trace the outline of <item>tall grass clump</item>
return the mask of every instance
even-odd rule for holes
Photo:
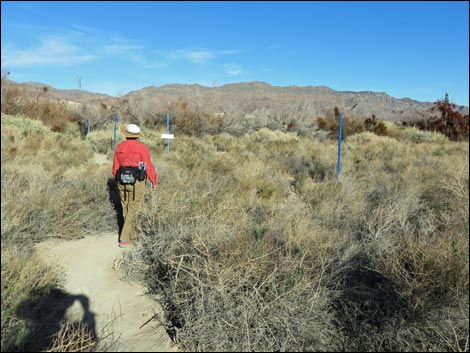
[[[297,142],[288,135],[277,136],[266,131],[246,135],[242,142],[235,145],[232,138],[221,135],[200,139],[184,137],[180,147],[175,144],[171,157],[162,156],[159,168],[161,181],[158,195],[150,194],[148,202],[144,207],[142,226],[143,258],[150,264],[145,276],[151,289],[163,293],[169,318],[177,329],[181,329],[179,341],[185,349],[210,351],[277,350],[324,350],[337,345],[330,303],[335,294],[321,285],[322,275],[327,265],[323,260],[327,251],[334,246],[334,236],[325,236],[317,226],[309,221],[309,208],[298,201],[296,195],[291,192],[289,180],[284,179],[288,169],[278,170],[264,160],[278,148],[293,148]],[[247,145],[258,145],[259,149],[253,152]],[[260,138],[265,141],[268,148],[256,142]]]
[[[439,132],[423,130],[419,129],[415,127],[408,127],[401,133],[409,140],[416,143],[435,142],[443,142],[448,141],[448,138],[443,134]]]
[[[328,222],[333,230],[342,230],[358,250],[345,267],[340,260],[337,272],[345,285],[341,299],[336,305],[343,318],[345,336],[349,337],[348,346],[355,350],[361,349],[380,350],[385,347],[399,351],[408,350],[468,350],[468,144],[460,143],[436,144],[416,144],[399,142],[389,138],[368,135],[366,143],[361,142],[361,134],[350,138],[346,143],[347,154],[341,186],[351,188],[338,197],[355,194],[354,201],[347,202],[355,209],[350,212],[327,212],[334,217]],[[446,312],[444,325],[438,316]],[[337,199],[335,205],[345,203]],[[439,341],[434,338],[436,334],[440,336]]]
[[[109,167],[96,165],[87,161],[94,156],[88,144],[78,139],[70,138],[62,134],[51,132],[38,133],[34,130],[28,130],[29,125],[25,123],[25,128],[18,127],[20,121],[29,119],[20,117],[7,119],[2,118],[2,244],[7,241],[25,237],[37,242],[52,236],[73,238],[82,235],[84,231],[89,233],[97,229],[110,228],[112,221],[107,188],[106,178],[109,174]],[[103,205],[90,212],[90,207],[95,206],[97,201]],[[102,180],[100,185],[96,180]],[[13,125],[8,122],[16,121]]]

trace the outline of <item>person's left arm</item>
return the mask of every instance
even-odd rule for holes
[[[147,176],[152,184],[153,188],[156,189],[158,180],[158,175],[152,162],[150,153],[147,147],[144,144],[142,152],[144,160],[146,164],[146,170]]]

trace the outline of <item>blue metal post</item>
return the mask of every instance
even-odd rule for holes
[[[87,133],[88,135],[91,131],[91,122],[92,121],[88,120],[87,129]]]
[[[113,151],[115,150],[116,144],[116,132],[117,128],[118,114],[116,113],[114,117],[114,134],[113,147]]]
[[[168,112],[166,117],[167,119],[166,123],[167,123],[166,127],[166,131],[168,135],[170,132],[170,117]],[[170,139],[166,139],[166,151],[169,152],[170,148]]]
[[[339,125],[338,144],[338,157],[337,172],[337,176],[338,178],[340,174],[341,164],[341,149],[342,131],[342,113],[340,113],[339,121]]]

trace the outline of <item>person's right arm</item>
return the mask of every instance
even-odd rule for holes
[[[115,152],[114,155],[114,160],[113,162],[112,173],[115,180],[117,171],[120,167],[120,166],[119,162],[117,158],[117,154]]]

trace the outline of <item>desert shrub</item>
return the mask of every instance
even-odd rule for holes
[[[386,135],[387,135],[387,127],[384,122],[378,120],[376,116],[373,114],[370,118],[366,118],[364,121],[364,127],[366,131],[369,131],[381,136]]]
[[[105,109],[86,104],[80,104],[77,106],[66,101],[60,101],[51,99],[48,95],[48,87],[44,87],[36,93],[34,97],[28,96],[15,85],[8,82],[2,77],[2,91],[1,110],[3,114],[14,115],[21,115],[41,121],[53,131],[60,132],[70,132],[76,130],[71,128],[72,123],[77,128],[82,138],[86,135],[87,123],[90,118],[93,123],[93,127],[97,127],[109,118],[109,112]]]
[[[324,235],[308,220],[309,208],[299,203],[296,196],[290,191],[290,182],[283,177],[288,174],[287,168],[280,170],[282,155],[280,151],[275,155],[276,163],[266,164],[263,160],[279,149],[292,149],[298,141],[289,133],[274,133],[267,130],[244,135],[242,147],[229,136],[206,136],[201,140],[191,137],[179,138],[171,156],[161,155],[159,169],[161,177],[159,196],[150,195],[142,213],[142,232],[141,236],[143,259],[149,265],[144,275],[151,291],[163,293],[168,318],[179,332],[179,341],[186,349],[205,350],[324,350],[335,345],[336,336],[329,302],[334,293],[324,292],[320,285],[323,264],[319,255],[334,244],[330,237]],[[256,152],[244,147],[249,144],[260,146]],[[220,152],[220,145],[229,146]],[[260,138],[267,142],[259,144]],[[305,304],[310,310],[303,310]]]
[[[68,136],[72,138],[79,138],[81,137],[81,133],[79,127],[76,123],[70,122],[68,123],[67,123],[63,132],[66,136]]]
[[[13,85],[7,81],[7,77],[2,72],[1,83],[1,113],[6,114],[13,115],[20,114],[20,103],[22,99],[22,93],[18,86]]]
[[[258,144],[268,144],[273,143],[280,144],[293,142],[297,142],[299,139],[296,133],[288,132],[282,132],[278,130],[271,130],[267,128],[261,128],[260,130],[254,131],[247,134],[248,138]]]
[[[456,105],[450,102],[447,92],[444,99],[436,101],[434,107],[431,108],[432,112],[438,112],[441,116],[435,116],[425,120],[421,120],[413,122],[405,123],[403,124],[414,126],[422,130],[427,130],[435,132],[440,132],[453,141],[468,141],[469,135],[469,126],[470,122],[468,114],[464,115],[455,110]]]
[[[388,304],[395,303],[397,315],[373,324],[369,310],[375,311],[374,307],[361,307],[356,323],[357,330],[348,333],[352,350],[368,348],[375,351],[380,348],[377,344],[387,336],[388,348],[400,351],[424,347],[428,350],[463,350],[468,331],[465,327],[469,317],[454,314],[468,303],[468,297],[461,294],[468,291],[468,187],[468,162],[466,158],[468,147],[463,144],[456,146],[435,144],[423,145],[411,145],[380,137],[357,144],[362,134],[348,140],[351,157],[344,169],[344,174],[352,178],[357,200],[362,199],[362,211],[355,214],[358,220],[352,223],[333,218],[329,224],[348,225],[340,230],[358,241],[361,273],[370,275],[366,283],[390,289],[387,294]],[[430,318],[438,311],[451,313],[447,325],[431,324]],[[340,303],[342,310],[357,310],[357,304],[368,302],[363,299],[348,305],[344,299]],[[447,159],[441,159],[439,151],[445,146]],[[400,333],[399,340],[393,335],[385,335],[387,331]],[[432,339],[436,331],[443,335],[441,340]],[[364,163],[365,150],[370,153],[369,162]],[[359,290],[349,295],[349,301],[359,294]],[[391,148],[380,144],[386,141],[390,142]],[[401,319],[407,323],[403,326],[397,324]],[[413,344],[407,340],[415,334]],[[455,338],[450,327],[455,327]],[[357,163],[358,168],[350,169]],[[423,328],[417,329],[420,322]],[[360,347],[354,345],[363,342]],[[355,209],[359,203],[355,201]]]
[[[324,130],[329,131],[329,138],[338,138],[339,128],[340,121],[338,117],[327,116],[325,117],[321,117],[317,119],[317,125],[320,130]],[[352,119],[343,115],[342,130],[342,140],[356,133],[364,131],[364,128],[361,122],[356,119]]]
[[[64,103],[53,101],[42,97],[30,98],[23,96],[16,87],[7,88],[6,98],[5,96],[6,102],[2,106],[2,112],[11,115],[21,115],[42,121],[45,125],[50,127],[54,131],[61,132],[65,131],[68,123],[74,120],[73,115],[68,110]]]
[[[376,116],[372,115],[373,116],[363,119],[356,117],[350,118],[346,116],[343,116],[342,127],[342,139],[346,139],[348,137],[360,132],[367,131],[383,136],[387,135],[387,125],[383,122],[378,120]],[[317,118],[317,127],[321,130],[329,131],[328,137],[333,138],[338,138],[340,119],[340,114],[339,110],[336,106],[333,114],[328,112],[325,117],[321,117]]]
[[[183,99],[179,99],[171,103],[169,110],[170,114],[173,118],[172,131],[195,136],[201,136],[207,133],[211,133],[220,132],[222,125],[222,118],[204,111],[197,107],[193,108],[187,100]]]
[[[416,143],[431,142],[443,142],[449,139],[445,135],[439,132],[425,130],[414,127],[408,127],[403,130],[402,136],[411,141]]]
[[[449,141],[449,138],[443,134],[437,131],[424,130],[420,129],[416,126],[400,123],[402,122],[385,122],[387,129],[387,136],[395,139],[401,142],[405,143],[409,142],[418,143],[443,143]]]
[[[67,125],[72,119],[72,118],[64,103],[57,102],[47,99],[39,99],[35,100],[29,99],[25,99],[24,105],[22,113],[28,116],[42,121],[45,125],[50,126],[53,131],[60,132],[65,132]]]
[[[306,142],[304,141],[290,151],[289,150],[285,156],[279,156],[284,160],[283,162],[287,167],[290,173],[293,177],[295,181],[294,183],[296,187],[302,189],[306,181],[320,181],[327,180],[333,177],[336,173],[335,164],[337,161],[337,154],[335,145],[333,143],[323,144],[315,142]]]
[[[2,244],[13,241],[19,241],[27,236],[37,242],[51,236],[68,238],[79,237],[97,230],[111,230],[113,223],[113,212],[108,200],[106,181],[109,174],[109,166],[96,167],[93,163],[86,166],[76,167],[64,165],[62,173],[56,163],[31,162],[24,158],[17,157],[14,164],[2,165]],[[12,194],[10,190],[18,190]]]
[[[93,150],[95,152],[99,153],[106,154],[112,150],[113,146],[114,134],[113,129],[108,129],[106,130],[98,130],[92,131],[87,135],[86,140]],[[123,141],[125,139],[118,130],[116,133],[116,145]]]
[[[18,132],[25,136],[33,134],[37,134],[42,135],[51,130],[40,121],[31,119],[31,118],[19,115],[13,116],[4,114],[1,118],[2,128],[7,129],[12,126],[16,127]],[[14,135],[10,135],[10,139],[14,138]]]

